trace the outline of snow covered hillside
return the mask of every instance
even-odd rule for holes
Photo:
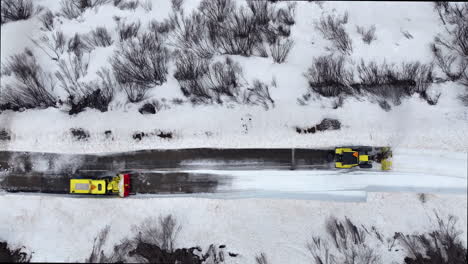
[[[308,246],[314,236],[321,237],[324,243],[327,237],[326,221],[331,215],[340,220],[347,216],[360,230],[362,224],[369,232],[364,241],[365,246],[360,245],[355,249],[362,250],[370,247],[380,258],[380,262],[371,263],[403,263],[403,257],[409,253],[402,242],[393,240],[396,231],[404,234],[425,233],[435,229],[438,225],[433,209],[446,223],[448,214],[456,216],[458,220],[455,225],[456,230],[463,230],[459,237],[466,246],[466,211],[467,203],[465,195],[426,195],[423,200],[418,194],[390,193],[371,193],[364,203],[353,203],[310,201],[250,199],[240,200],[207,200],[198,198],[176,199],[171,198],[123,199],[91,199],[78,199],[39,195],[24,195],[10,194],[0,195],[0,203],[10,205],[0,207],[0,235],[13,245],[23,245],[34,252],[31,260],[41,262],[63,262],[85,261],[92,251],[94,238],[108,225],[110,229],[107,241],[102,247],[106,255],[112,255],[113,246],[126,237],[132,236],[135,231],[130,227],[141,225],[146,219],[173,214],[181,228],[175,241],[174,248],[188,248],[198,245],[205,251],[210,244],[225,245],[225,263],[256,263],[255,256],[264,253],[270,263],[316,263]],[[330,250],[339,259],[342,255],[331,246]],[[228,257],[228,252],[235,253],[236,257]],[[375,237],[377,233],[381,236],[382,241]]]
[[[326,147],[345,144],[390,145],[394,147],[438,149],[465,151],[468,145],[465,134],[468,128],[468,112],[461,99],[466,91],[466,54],[450,33],[461,30],[453,10],[430,3],[356,2],[277,2],[214,1],[209,4],[198,1],[143,1],[139,4],[128,4],[139,1],[94,1],[94,6],[69,8],[58,1],[37,0],[33,5],[44,7],[25,20],[9,21],[1,26],[1,55],[2,67],[0,129],[3,134],[0,146],[3,150],[30,150],[52,152],[110,152],[140,149],[197,147]],[[341,124],[340,130],[303,134],[297,133],[297,128],[312,127],[325,118],[337,119]],[[36,70],[32,75],[20,70],[31,66]],[[468,9],[459,3],[457,7],[464,13]],[[146,133],[146,138],[134,137],[138,133]],[[82,131],[83,137],[77,136],[72,130]],[[212,19],[222,21],[214,26]],[[39,82],[30,86],[35,77]],[[172,137],[158,137],[162,133]]]

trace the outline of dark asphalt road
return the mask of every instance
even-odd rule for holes
[[[69,178],[77,177],[113,175],[119,172],[128,171],[132,173],[132,180],[133,192],[138,193],[214,193],[220,185],[229,185],[231,181],[230,177],[211,174],[206,174],[187,172],[191,170],[210,169],[236,170],[287,169],[325,169],[330,167],[329,161],[334,150],[312,149],[220,149],[198,148],[196,149],[161,150],[152,150],[109,154],[85,155],[57,154],[51,153],[11,152],[0,152],[0,170],[3,175],[1,177],[0,188],[7,191],[16,192],[69,193]]]

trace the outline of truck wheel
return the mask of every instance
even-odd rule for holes
[[[363,152],[367,153],[372,151],[372,147],[362,146],[363,147],[359,147],[357,148],[358,152]]]
[[[362,163],[364,164],[359,164],[359,167],[364,169],[365,168],[372,168],[372,164],[368,163]]]

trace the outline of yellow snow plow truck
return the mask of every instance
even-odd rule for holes
[[[361,168],[373,168],[373,162],[381,163],[381,170],[390,170],[392,166],[391,158],[392,154],[391,149],[388,147],[375,148],[371,147],[341,147],[335,149],[335,168],[351,168],[359,166]]]
[[[115,176],[109,176],[98,178],[74,178],[70,179],[70,193],[75,194],[87,194],[98,195],[113,194],[117,194],[121,197],[125,197],[129,196],[130,192],[130,174],[119,174]]]

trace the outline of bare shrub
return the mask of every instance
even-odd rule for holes
[[[212,101],[212,95],[210,89],[203,84],[202,80],[209,71],[209,60],[201,58],[197,56],[192,52],[180,52],[176,57],[176,70],[174,74],[174,78],[178,81],[181,88],[183,94],[187,97],[194,103],[207,103]]]
[[[15,78],[15,82],[10,86],[5,87],[1,97],[2,97],[3,104],[8,104],[12,109],[31,108],[42,107],[40,108],[54,107],[56,103],[56,98],[53,92],[55,85],[55,83],[50,75],[45,73],[37,62],[33,53],[29,50],[25,50],[24,52],[10,57],[5,63],[4,68],[8,71],[12,73]]]
[[[371,44],[371,42],[377,39],[375,35],[376,29],[375,25],[372,25],[371,27],[367,29],[362,26],[356,26],[357,33],[358,33],[361,35],[363,42],[367,44]]]
[[[279,9],[277,13],[277,18],[280,22],[289,26],[291,26],[295,24],[295,13],[296,3],[292,2],[288,3],[288,4],[286,9]]]
[[[135,22],[127,24],[124,22],[118,24],[118,30],[120,41],[125,41],[123,40],[131,39],[137,37],[141,25],[140,21],[136,22]]]
[[[352,50],[352,42],[348,34],[345,30],[344,26],[348,21],[348,13],[346,13],[342,16],[329,15],[326,17],[321,17],[320,21],[316,23],[315,28],[321,32],[324,38],[332,42],[334,48],[343,54],[347,55],[351,54]]]
[[[28,252],[24,252],[24,247],[14,248],[11,247],[8,243],[4,241],[0,241],[0,262],[5,263],[29,263],[32,257],[32,255],[27,253]]]
[[[1,24],[7,23],[12,21],[25,20],[30,18],[31,16],[39,11],[34,5],[32,0],[1,0]]]
[[[150,31],[156,34],[165,35],[174,30],[174,26],[175,25],[171,24],[170,19],[167,19],[162,22],[155,20],[150,21],[149,25],[148,27]]]
[[[138,228],[139,232],[137,237],[138,241],[140,241],[157,246],[161,249],[169,252],[173,252],[175,248],[175,241],[180,230],[181,226],[177,222],[175,218],[171,215],[168,215],[164,217],[159,217],[158,219],[150,218],[146,219]]]
[[[275,103],[273,99],[271,97],[269,90],[269,86],[263,83],[258,80],[254,80],[252,87],[247,88],[244,94],[244,97],[243,102],[247,104],[256,105],[260,105],[264,107],[266,111],[267,109],[268,111],[269,107],[274,107]]]
[[[61,6],[60,11],[60,15],[68,19],[74,19],[80,16],[82,12],[83,11],[79,8],[78,1],[68,0],[61,0],[60,4]]]
[[[151,0],[145,0],[144,2],[140,4],[142,7],[146,12],[150,12],[151,11],[153,7],[152,2]]]
[[[408,39],[412,39],[414,38],[412,34],[408,31],[406,30],[400,29],[400,31],[403,35],[404,37]]]
[[[256,19],[251,10],[241,7],[226,17],[219,15],[218,20],[209,20],[208,24],[209,34],[214,45],[220,54],[227,54],[248,56],[252,55],[254,50],[262,40],[258,26],[255,22]]]
[[[69,53],[73,53],[75,56],[80,57],[85,53],[89,52],[93,49],[87,45],[83,39],[82,35],[76,34],[74,36],[68,40],[67,47],[67,52]]]
[[[251,10],[256,24],[262,26],[268,26],[274,11],[269,2],[265,1],[262,1],[248,0],[247,3],[250,10]],[[286,14],[281,14],[284,15],[288,15]]]
[[[108,110],[108,106],[114,97],[115,91],[115,86],[108,83],[105,75],[98,71],[99,80],[88,82],[83,81],[83,77],[87,75],[89,64],[89,53],[82,53],[78,52],[79,49],[70,48],[72,52],[74,50],[78,53],[70,52],[67,58],[59,60],[59,71],[57,71],[55,75],[59,81],[63,89],[67,92],[68,96],[66,103],[71,107],[69,114],[71,115],[79,113],[87,107],[100,110],[100,111],[104,112]]]
[[[66,18],[70,19],[74,19],[80,16],[86,9],[95,7],[106,4],[111,2],[113,0],[61,0],[60,5],[61,5],[60,14]]]
[[[346,94],[352,94],[351,86],[353,79],[353,72],[345,68],[345,59],[343,56],[335,57],[330,55],[328,56],[322,56],[314,59],[312,66],[310,67],[305,75],[309,82],[309,86],[314,92],[327,97],[337,96],[343,93]]]
[[[105,47],[109,46],[113,44],[113,41],[110,35],[110,34],[105,27],[98,27],[83,37],[83,40],[90,49],[92,49],[96,47]]]
[[[171,0],[172,8],[174,11],[178,12],[182,10],[182,7],[184,0]]]
[[[39,18],[42,24],[42,30],[51,31],[54,29],[54,14],[49,10],[48,10],[42,14]]]
[[[139,0],[120,0],[122,1],[118,1],[117,7],[122,10],[135,10],[140,4]],[[114,4],[116,3],[114,0]]]
[[[110,226],[106,226],[104,229],[99,232],[98,236],[94,238],[94,241],[92,250],[90,255],[86,260],[85,262],[92,263],[103,263],[108,262],[108,260],[104,254],[103,249],[104,244],[105,244],[110,230]]]
[[[333,246],[330,246],[327,241],[319,237],[312,237],[312,240],[307,244],[307,248],[314,258],[315,263],[320,264],[362,264],[360,263],[372,264],[381,263],[381,260],[377,253],[366,244],[366,237],[367,233],[364,227],[357,227],[350,219],[346,218],[344,222],[331,217],[326,224],[326,230],[332,241]]]
[[[211,41],[205,26],[205,22],[202,15],[194,12],[190,17],[185,17],[181,14],[173,14],[170,18],[170,23],[173,27],[174,31],[170,38],[169,44],[185,52],[195,53],[199,58],[210,59],[216,51]]]
[[[440,46],[433,43],[431,46],[434,57],[437,65],[442,71],[450,81],[457,81],[461,79],[466,70],[468,66],[468,59],[462,57],[456,54],[446,53],[443,52]]]
[[[121,45],[118,50],[111,59],[112,68],[118,82],[122,84],[130,84],[130,83],[146,87],[157,86],[162,84],[166,81],[168,69],[167,70],[167,65],[169,58],[169,51],[163,44],[159,36],[152,33],[146,33],[139,36],[135,39],[129,40]]]
[[[445,32],[436,36],[432,45],[432,51],[438,67],[442,70],[449,80],[454,81],[459,81],[463,84],[466,84],[466,78],[463,78],[466,74],[468,67],[468,22],[465,20],[468,15],[468,3],[457,3],[441,2],[435,4],[435,9],[437,10],[440,19],[444,26]]]
[[[273,59],[275,63],[284,63],[288,55],[294,44],[294,40],[288,39],[279,38],[272,44],[270,44],[270,51]]]
[[[417,264],[421,263],[428,264],[462,264],[467,263],[467,259],[468,253],[466,248],[461,241],[459,237],[461,233],[455,227],[457,220],[454,216],[448,216],[447,220],[445,221],[436,214],[438,228],[426,234],[421,234],[405,235],[401,233],[396,233],[395,237],[408,251],[409,255],[403,261],[408,264]]]
[[[86,84],[80,81],[82,77],[86,76],[89,65],[89,54],[81,54],[77,55],[73,53],[69,53],[67,58],[59,60],[59,71],[57,71],[55,75],[61,84],[62,88],[71,96],[80,97],[86,94],[89,89]]]
[[[364,90],[371,93],[376,94],[385,98],[390,98],[394,100],[394,103],[399,103],[400,99],[405,96],[410,96],[415,93],[419,93],[426,99],[428,99],[426,93],[427,88],[432,82],[432,65],[425,65],[418,62],[410,63],[402,63],[398,68],[394,65],[390,65],[385,62],[379,65],[374,62],[371,62],[367,64],[362,61],[357,67],[360,83],[352,86],[359,91]]]
[[[266,254],[264,253],[260,253],[260,255],[257,255],[255,258],[257,264],[267,264],[269,263],[266,257]]]
[[[227,57],[224,62],[216,62],[211,65],[207,80],[208,85],[210,86],[215,95],[216,102],[221,103],[223,102],[222,97],[225,96],[234,101],[236,101],[240,93],[240,89],[242,86],[242,69],[240,65],[236,62]]]
[[[49,57],[54,60],[59,60],[65,49],[67,41],[62,31],[56,31],[54,34],[53,32],[50,38],[47,34],[42,35],[38,40],[34,39],[30,40],[38,47]]]
[[[223,62],[216,62],[210,65],[208,60],[198,58],[192,53],[182,53],[177,56],[176,63],[177,68],[174,76],[178,81],[181,87],[182,93],[194,103],[211,103],[215,102],[220,104],[223,103],[223,98],[227,97],[230,101],[239,102],[240,90],[243,85],[242,69],[239,64],[228,58]]]

